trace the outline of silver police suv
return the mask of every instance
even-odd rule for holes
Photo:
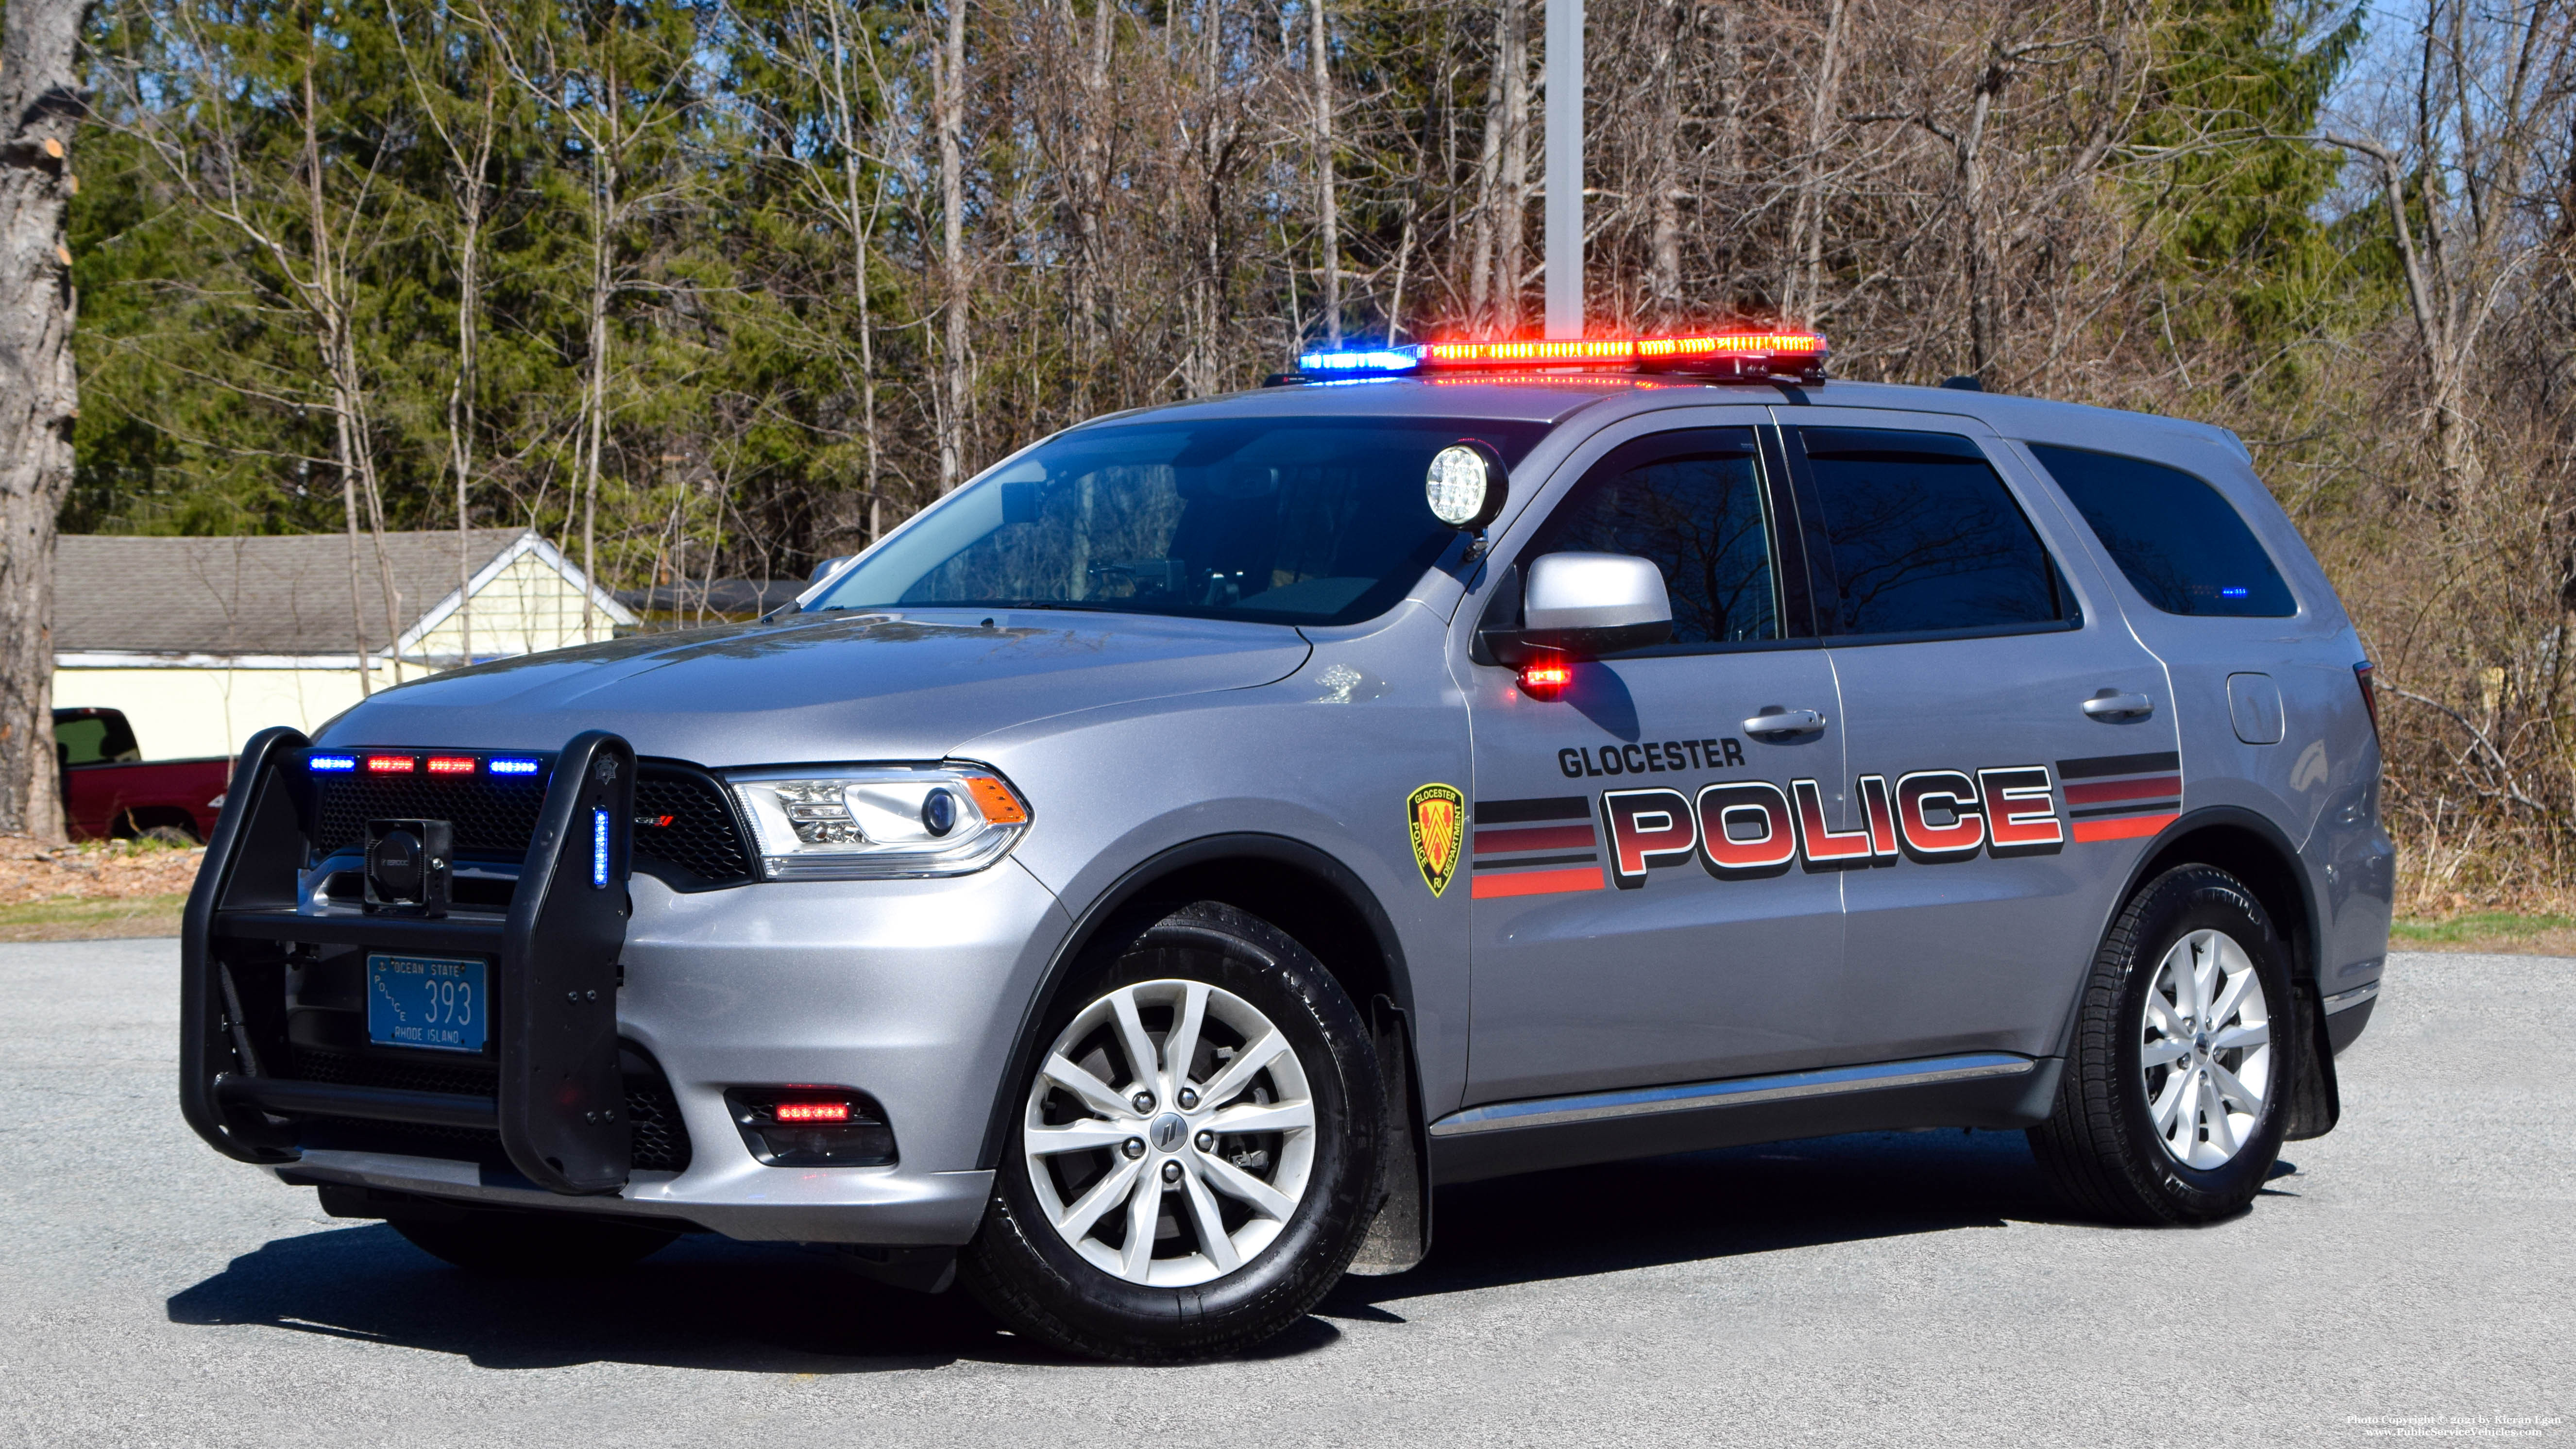
[[[2386,952],[2393,886],[2368,664],[2328,582],[2227,431],[2174,420],[1965,391],[1823,382],[1814,368],[1440,371],[1414,350],[1409,376],[1316,364],[1294,385],[1096,419],[1008,458],[757,624],[634,638],[466,669],[379,694],[317,732],[265,731],[246,749],[186,916],[183,1108],[206,1141],[460,1266],[507,1271],[615,1266],[692,1231],[826,1246],[889,1281],[969,1288],[1013,1329],[1080,1354],[1163,1360],[1242,1348],[1294,1323],[1347,1271],[1398,1272],[1428,1251],[1434,1185],[1763,1140],[1902,1127],[2021,1128],[2077,1210],[2117,1223],[2199,1223],[2246,1209],[2283,1145],[2336,1122],[2335,1056],[2367,1022]]]

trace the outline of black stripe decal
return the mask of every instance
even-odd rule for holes
[[[2057,768],[2060,779],[2080,779],[2152,773],[2170,773],[2180,771],[2179,753],[2166,752],[2083,758],[2058,761]]]
[[[1473,870],[1480,870],[1592,863],[1599,859],[1597,851],[1576,854],[1524,857],[1508,859],[1481,860],[1474,863]]]
[[[2179,801],[2169,800],[2126,803],[2111,807],[2073,810],[2070,818],[2079,819],[2154,813],[2169,813],[2179,810]]]
[[[1578,797],[1477,801],[1472,810],[1473,824],[1490,825],[1574,819],[1590,820],[1591,808],[1589,797]]]

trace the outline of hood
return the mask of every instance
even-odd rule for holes
[[[458,670],[380,693],[324,726],[319,742],[336,745],[551,750],[585,729],[622,734],[640,754],[679,758],[714,767],[849,760],[936,759],[991,731],[1077,710],[1270,683],[1301,668],[1311,647],[1288,626],[1066,611],[943,612],[795,615],[779,622],[628,638]]]

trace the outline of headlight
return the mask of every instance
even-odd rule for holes
[[[836,879],[947,876],[980,871],[1002,858],[1028,826],[1029,808],[997,773],[965,764],[925,764],[853,767],[814,767],[728,772],[725,777],[755,833],[767,879]]]

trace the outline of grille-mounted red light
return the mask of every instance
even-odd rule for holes
[[[476,772],[477,762],[474,757],[432,756],[426,760],[427,772],[433,775],[470,775]]]
[[[796,1123],[847,1122],[850,1117],[850,1106],[845,1100],[827,1101],[779,1101],[773,1109],[776,1120],[782,1123]]]
[[[1570,665],[1558,659],[1542,659],[1529,662],[1522,667],[1518,675],[1520,688],[1532,697],[1541,700],[1553,700],[1559,697],[1572,682],[1573,672]]]
[[[413,773],[417,767],[417,757],[405,755],[370,755],[365,758],[365,767],[370,774]]]

